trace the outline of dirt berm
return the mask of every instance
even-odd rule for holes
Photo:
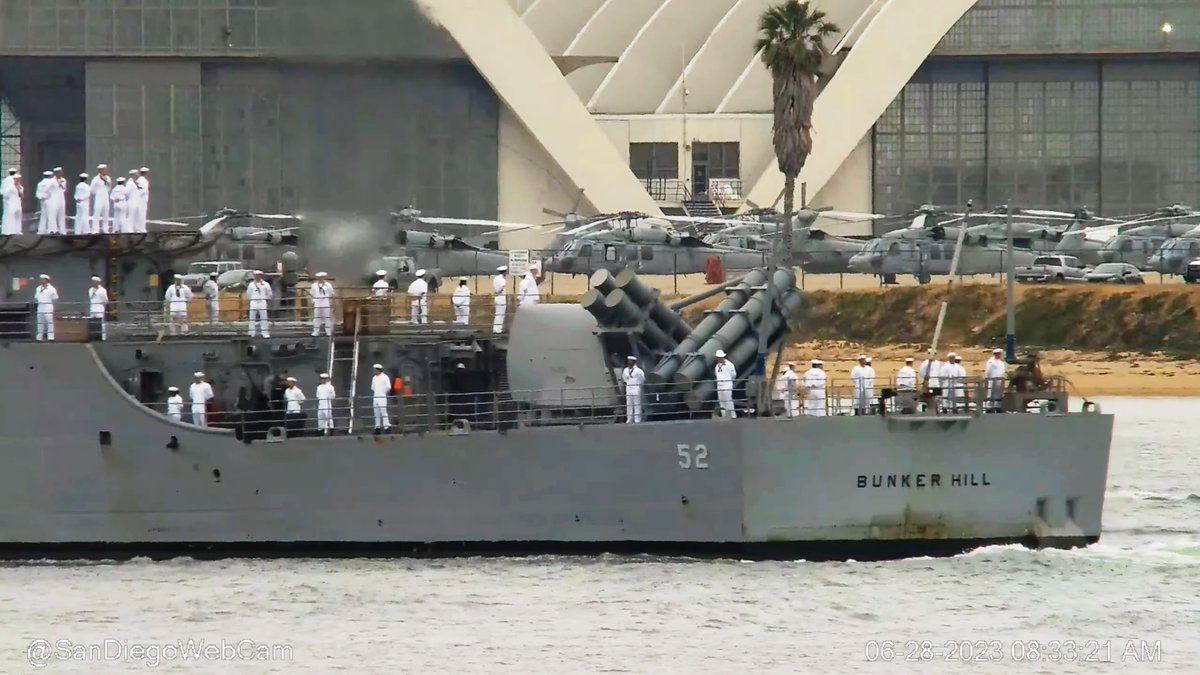
[[[1119,352],[1162,353],[1168,357],[1186,359],[1200,358],[1200,336],[1196,320],[1200,310],[1200,287],[1180,285],[1138,287],[1082,286],[1018,287],[1016,294],[1017,341],[1024,347]],[[908,287],[851,291],[814,291],[806,294],[795,341],[833,340],[875,345],[913,344],[926,346],[932,338],[942,300],[950,299],[941,344],[984,346],[1003,345],[1006,321],[1004,286],[964,285],[948,289],[944,287]],[[684,315],[693,324],[700,319],[697,308]],[[716,303],[704,303],[706,310]]]

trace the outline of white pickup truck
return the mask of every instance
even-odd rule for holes
[[[1030,266],[1016,266],[1015,271],[1015,280],[1019,282],[1038,283],[1082,282],[1090,268],[1074,256],[1056,255],[1043,255],[1036,258]]]

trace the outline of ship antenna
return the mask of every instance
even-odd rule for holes
[[[954,278],[957,273],[966,231],[966,224],[969,220],[974,202],[968,199],[963,220],[958,227],[958,235],[949,272],[948,284],[945,297],[941,305],[932,342],[929,351],[928,363],[922,383],[922,389],[928,389],[928,382],[933,361],[936,355],[940,336],[942,330],[950,296],[953,288]]]

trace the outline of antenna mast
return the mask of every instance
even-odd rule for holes
[[[941,305],[928,358],[930,366],[926,371],[922,384],[922,389],[928,389],[929,370],[932,370],[932,365],[937,353],[937,349],[949,301],[949,295],[953,288],[954,277],[957,273],[966,231],[973,204],[972,200],[968,200],[964,217],[959,227],[959,231],[949,272],[949,277],[946,296]]]

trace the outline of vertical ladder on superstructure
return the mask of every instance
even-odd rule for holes
[[[354,415],[356,392],[356,386],[358,374],[358,362],[360,353],[359,328],[361,321],[361,310],[356,310],[355,317],[355,327],[351,349],[351,355],[347,357],[338,357],[339,348],[334,334],[329,335],[328,357],[326,373],[330,376],[330,381],[335,382],[335,365],[339,362],[350,361],[350,381],[348,387],[348,432],[353,434],[354,424]],[[336,420],[339,408],[335,404],[334,415]]]

